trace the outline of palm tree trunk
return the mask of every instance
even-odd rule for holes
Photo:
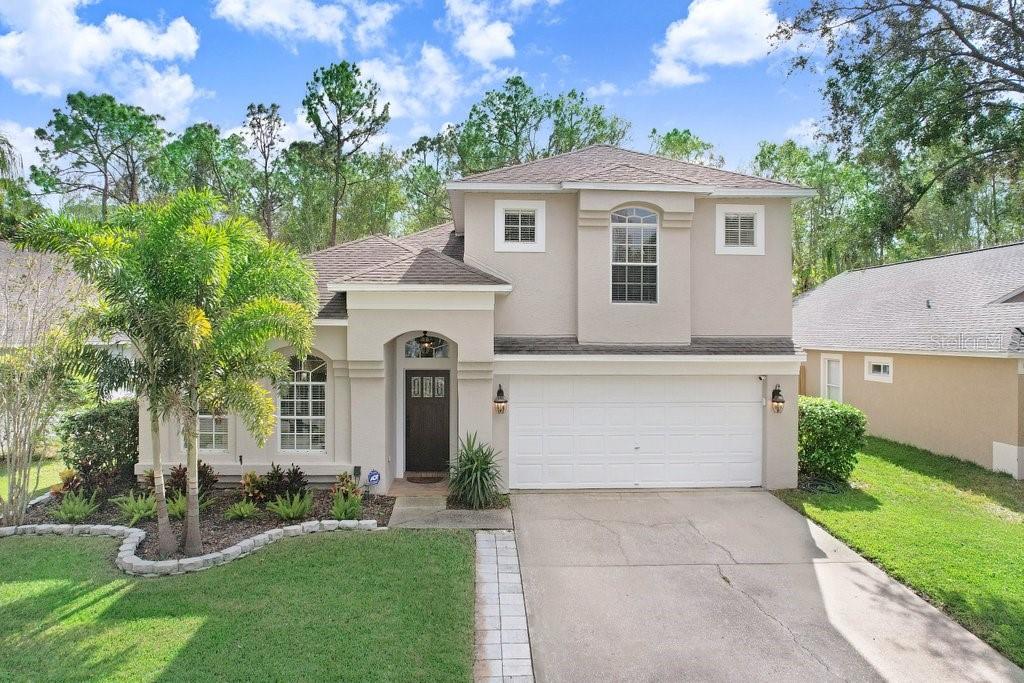
[[[184,538],[184,552],[186,556],[196,556],[202,554],[202,545],[199,521],[198,464],[196,427],[198,418],[197,399],[195,392],[191,392],[189,398],[189,404],[184,412],[185,422],[183,429],[186,441],[187,459],[187,503],[186,522]]]
[[[177,543],[170,525],[162,464],[162,449],[159,430],[159,413],[151,402],[149,406],[154,480],[154,490],[157,508],[158,534],[158,547],[161,558],[165,558],[174,553],[177,548]]]

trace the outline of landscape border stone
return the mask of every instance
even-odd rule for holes
[[[248,538],[221,550],[195,557],[163,561],[146,560],[137,556],[135,552],[147,535],[143,530],[132,527],[106,525],[72,524],[34,524],[0,527],[0,537],[47,535],[72,536],[109,536],[123,539],[114,563],[117,568],[130,575],[142,577],[157,577],[196,572],[227,563],[250,554],[283,538],[324,532],[357,530],[364,531],[387,530],[388,527],[378,527],[375,519],[361,520],[318,520],[272,529]]]

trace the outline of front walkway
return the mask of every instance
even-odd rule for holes
[[[994,650],[830,535],[764,491],[723,491],[513,494],[513,509],[535,674],[538,681],[663,680],[907,680],[1024,681],[1024,673]]]
[[[395,479],[388,491],[388,495],[395,496],[396,500],[389,523],[390,528],[452,528],[502,530],[509,530],[513,527],[511,509],[463,510],[447,509],[447,480],[429,484],[415,484],[402,479]]]

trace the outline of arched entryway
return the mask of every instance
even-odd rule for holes
[[[395,440],[397,456],[397,476],[402,477],[412,474],[445,475],[457,445],[458,427],[457,345],[449,338],[432,330],[420,330],[406,333],[395,338],[394,350]]]

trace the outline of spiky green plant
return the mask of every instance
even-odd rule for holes
[[[331,514],[334,519],[339,520],[359,520],[362,512],[362,500],[361,496],[345,496],[341,490],[335,492],[332,503]]]
[[[490,506],[497,500],[501,478],[496,459],[497,453],[493,447],[483,442],[478,443],[476,433],[469,433],[464,440],[460,440],[460,447],[451,471],[449,486],[450,494],[461,504],[474,509],[480,509]]]
[[[275,514],[283,521],[297,521],[302,520],[309,516],[312,511],[314,502],[312,495],[308,493],[302,494],[287,494],[283,497],[279,496],[273,501],[267,505],[267,510]]]
[[[248,500],[243,500],[230,505],[225,512],[225,518],[229,520],[247,520],[256,516],[259,511],[255,503]]]
[[[66,524],[77,524],[83,522],[98,509],[100,505],[95,501],[99,492],[95,491],[88,498],[84,491],[65,493],[53,514],[56,519]]]
[[[134,492],[127,493],[129,494],[110,499],[120,510],[123,518],[128,526],[133,526],[143,519],[152,519],[156,514],[156,503],[155,496],[140,494],[137,497]]]

